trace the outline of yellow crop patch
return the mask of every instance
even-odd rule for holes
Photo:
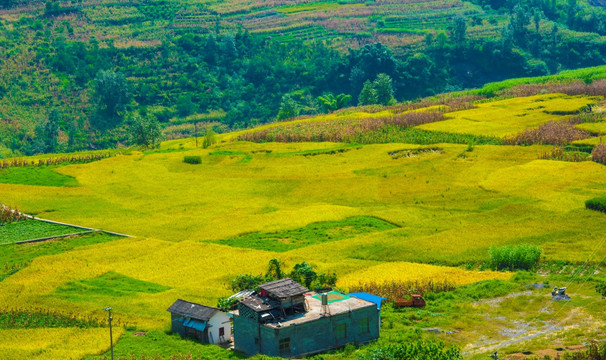
[[[601,121],[603,122],[589,123],[584,123],[576,125],[576,127],[590,132],[603,134],[606,133],[606,121]]]
[[[499,279],[510,279],[513,274],[505,272],[485,271],[469,271],[458,268],[403,262],[392,262],[369,267],[365,269],[348,274],[340,279],[338,285],[347,288],[366,283],[373,282],[379,284],[391,282],[399,282],[416,281],[423,282],[427,281],[442,282],[447,281],[459,285],[464,285],[484,280]]]
[[[418,126],[420,129],[465,134],[504,137],[513,135],[528,128],[532,128],[549,121],[565,120],[571,115],[581,110],[589,104],[595,104],[599,98],[583,96],[570,96],[562,94],[546,94],[529,97],[515,98],[478,104],[478,108],[446,114],[447,120]]]
[[[109,349],[109,329],[103,328],[82,329],[78,328],[37,328],[35,329],[20,329],[0,330],[0,359],[4,360],[25,359],[52,359],[73,360],[82,359],[85,355],[94,354],[101,354]],[[125,331],[119,327],[113,327],[113,338],[114,344]]]

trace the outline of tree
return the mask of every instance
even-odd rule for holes
[[[456,45],[460,46],[464,45],[466,38],[466,33],[467,25],[464,17],[460,16],[455,16],[453,23],[452,38]]]
[[[269,262],[268,268],[267,272],[265,276],[267,278],[272,278],[278,280],[283,278],[284,276],[281,269],[280,264],[280,260],[276,258],[272,258]]]
[[[59,129],[60,123],[62,119],[60,112],[56,109],[52,109],[49,114],[48,119],[44,127],[44,132],[46,147],[46,152],[56,152],[58,147]]]
[[[130,130],[132,141],[136,144],[147,148],[155,146],[157,141],[160,139],[161,135],[160,125],[155,117],[151,115],[145,116],[134,116],[131,120]]]
[[[527,14],[527,9],[523,7],[518,4],[513,9],[513,13],[511,17],[509,25],[511,26],[513,33],[513,37],[516,42],[521,45],[526,45],[526,39],[527,31],[526,27],[530,24],[530,17],[528,13]]]
[[[0,0],[0,8],[4,8],[6,9],[12,7],[15,1],[13,0]]]
[[[192,102],[191,95],[181,95],[177,100],[177,112],[181,117],[185,117],[194,113],[195,109],[194,103]]]
[[[295,265],[293,269],[290,274],[290,277],[295,281],[309,288],[314,281],[315,281],[317,277],[317,273],[313,269],[311,265],[304,261],[304,262]]]
[[[390,48],[378,42],[374,44],[369,44],[356,51],[350,51],[349,60],[351,71],[349,76],[355,91],[357,87],[362,81],[375,78],[380,73],[387,73],[385,74],[393,75],[395,71],[397,62]],[[353,70],[357,67],[360,70]]]
[[[281,102],[280,109],[277,116],[277,120],[283,120],[293,118],[299,115],[300,109],[298,103],[288,94],[283,96]]]
[[[596,292],[597,292],[603,297],[601,298],[606,298],[606,281],[598,281],[595,286]]]
[[[376,104],[377,102],[377,96],[376,91],[373,84],[368,79],[364,84],[358,98],[358,104],[361,105],[369,105]]]
[[[568,0],[567,3],[567,25],[572,28],[574,25],[576,17],[576,14],[578,10],[577,0]]]
[[[540,27],[540,22],[542,17],[542,13],[540,9],[536,8],[534,8],[533,17],[533,21],[535,26],[535,30],[538,34]]]
[[[203,144],[202,144],[205,149],[216,143],[215,134],[214,130],[213,130],[212,126],[209,125],[206,130],[206,132],[203,140]]]
[[[94,80],[93,86],[94,94],[94,100],[96,108],[96,116],[93,120],[93,125],[100,130],[115,128],[123,119],[126,106],[130,101],[131,97],[131,93],[130,88],[123,74],[108,70],[108,71],[100,70]]]
[[[373,83],[374,88],[376,96],[376,100],[378,104],[385,105],[392,105],[395,101],[393,94],[394,93],[393,88],[392,81],[391,77],[386,74],[379,74]]]
[[[346,94],[340,94],[335,97],[332,93],[324,95],[317,98],[318,101],[322,107],[325,113],[329,113],[336,110],[343,108],[348,104],[351,99],[351,96]]]
[[[231,282],[231,287],[233,291],[251,290],[256,288],[263,283],[268,282],[266,278],[259,275],[242,274],[236,276]]]

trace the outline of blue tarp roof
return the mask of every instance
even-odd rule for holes
[[[197,321],[192,319],[186,319],[183,323],[184,326],[187,327],[193,328],[199,331],[204,331],[207,325],[206,323]]]
[[[380,312],[381,308],[381,303],[383,300],[387,300],[388,299],[379,296],[363,292],[354,292],[352,293],[348,293],[348,295],[364,300],[375,303],[377,306],[377,308]]]

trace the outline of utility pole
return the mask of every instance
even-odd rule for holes
[[[112,309],[111,307],[107,307],[106,309],[105,307],[105,311],[108,311],[108,318],[110,334],[110,342],[111,360],[115,359],[114,358],[113,353],[113,348],[112,329],[112,318],[111,313]]]

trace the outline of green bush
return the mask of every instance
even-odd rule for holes
[[[595,286],[596,292],[597,292],[604,298],[606,298],[606,281],[598,281],[596,285]]]
[[[201,164],[202,161],[201,156],[184,156],[184,162],[190,164]]]
[[[491,268],[495,270],[531,270],[535,269],[539,262],[542,250],[541,248],[533,245],[521,245],[517,246],[493,247],[490,250],[490,260]]]
[[[587,200],[585,203],[586,208],[589,209],[599,211],[606,213],[606,196],[604,197],[599,197]]]
[[[455,346],[449,348],[445,348],[445,344],[441,342],[421,341],[392,345],[383,346],[375,348],[366,353],[358,355],[358,360],[406,360],[421,359],[444,360],[454,360],[463,359],[459,348]]]

